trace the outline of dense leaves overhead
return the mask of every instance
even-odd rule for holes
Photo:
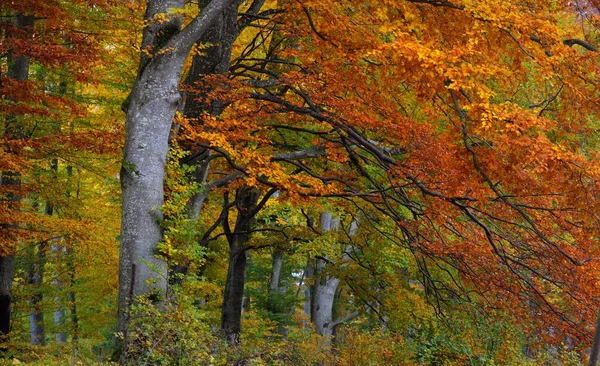
[[[534,353],[531,349],[565,344],[580,351],[589,346],[599,305],[600,231],[599,81],[600,5],[596,0],[529,0],[199,1],[151,1],[144,17],[141,3],[106,0],[50,1],[25,0],[0,5],[0,104],[1,108],[0,170],[6,178],[0,187],[0,256],[30,250],[33,243],[60,236],[75,253],[77,271],[88,270],[97,245],[111,276],[84,273],[71,284],[85,310],[82,325],[85,337],[99,339],[91,324],[95,321],[107,330],[117,307],[113,289],[103,288],[116,282],[116,180],[121,178],[127,216],[122,234],[118,339],[125,345],[122,359],[165,363],[202,358],[216,364],[241,358],[293,363],[342,363],[357,359],[356,350],[364,347],[385,364],[515,364]],[[222,319],[242,315],[243,348],[226,348],[239,342],[239,319],[221,345],[213,328],[233,292],[237,306]],[[317,319],[316,293],[331,286],[327,326],[337,342],[332,346]],[[30,62],[27,75],[16,76],[11,69],[19,59]],[[126,129],[128,133],[121,173],[117,174]],[[55,215],[43,213],[39,203],[58,207]],[[21,298],[40,290],[16,286]],[[45,268],[64,267],[67,261],[51,259]],[[15,278],[21,281],[35,271],[20,268]],[[21,299],[20,314],[35,306]],[[154,282],[137,277],[151,271]],[[370,345],[370,337],[389,345]],[[133,225],[143,215],[147,226]]]
[[[585,335],[585,324],[592,324],[596,310],[591,299],[598,293],[597,198],[598,160],[596,154],[598,75],[596,48],[586,39],[595,40],[595,30],[570,2],[473,2],[469,1],[335,2],[308,1],[287,3],[281,15],[265,25],[271,32],[271,42],[284,38],[277,50],[256,46],[253,57],[241,57],[234,62],[229,86],[214,94],[232,103],[224,118],[206,119],[196,128],[188,123],[182,138],[214,151],[216,160],[235,177],[245,176],[246,184],[274,186],[291,198],[322,196],[343,198],[395,219],[398,245],[411,250],[417,261],[431,261],[453,273],[453,281],[430,278],[434,293],[443,301],[479,294],[489,308],[510,308],[517,318],[529,315],[535,306],[541,328],[553,323],[568,334]],[[207,82],[224,83],[213,77]]]

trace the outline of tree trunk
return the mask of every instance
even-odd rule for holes
[[[212,25],[219,15],[234,0],[212,0],[186,28],[180,31],[181,16],[173,15],[165,22],[154,22],[156,14],[173,14],[173,9],[183,8],[185,2],[181,0],[148,0],[145,19],[149,24],[145,27],[142,42],[143,51],[151,53],[151,58],[142,52],[138,76],[128,100],[128,105],[123,105],[127,112],[124,156],[121,170],[122,210],[121,247],[119,269],[119,296],[118,329],[124,336],[122,351],[126,354],[129,320],[128,311],[136,296],[147,296],[160,303],[166,298],[167,282],[167,263],[155,256],[156,247],[162,239],[162,214],[160,210],[163,203],[165,164],[172,121],[180,99],[179,85],[182,68],[192,46]]]
[[[272,268],[269,286],[269,292],[279,292],[279,286],[281,273],[283,262],[284,257],[283,256],[284,254],[282,250],[274,250],[272,254]]]
[[[236,344],[240,342],[241,324],[241,317],[244,294],[245,278],[245,273],[247,261],[246,251],[240,248],[232,247],[230,250],[230,256],[227,276],[224,293],[224,297],[222,313],[222,321],[221,328],[224,334],[225,338],[229,344]]]
[[[224,293],[222,311],[221,330],[225,338],[230,345],[234,345],[240,343],[242,305],[244,297],[245,275],[247,260],[246,250],[248,250],[249,233],[253,225],[259,195],[257,191],[250,187],[243,187],[238,189],[236,195],[237,209],[238,211],[234,231],[229,230],[228,215],[223,223],[229,246],[229,265]]]
[[[12,299],[11,297],[12,283],[14,275],[14,248],[10,248],[0,255],[0,336],[9,334],[10,328],[11,304]],[[8,192],[9,207],[14,210],[19,210],[21,198],[18,192],[21,186],[21,178],[19,173],[14,171],[6,171],[2,174],[0,185],[8,188]],[[8,58],[8,64],[7,77],[19,80],[27,80],[29,75],[30,56],[20,55],[15,58],[10,50]],[[13,116],[7,116],[4,131],[5,136],[9,139],[14,139],[23,138],[23,133],[21,123]],[[34,22],[34,17],[21,14],[16,14],[16,27],[23,29],[32,29]],[[19,155],[19,151],[10,151],[10,148],[7,152]],[[27,37],[32,33],[27,32]],[[15,236],[15,241],[18,240]]]
[[[336,293],[341,279],[325,273],[327,263],[326,259],[317,258],[315,266],[315,281],[313,287],[312,298],[311,319],[315,326],[316,332],[321,335],[326,337],[326,345],[330,344],[331,339],[335,334],[335,328],[339,325],[355,317],[359,312],[351,314],[344,318],[334,321],[334,306],[336,298]],[[333,218],[330,213],[325,212],[321,214],[321,231],[324,233],[328,231],[338,231],[339,227],[339,220]],[[350,238],[356,234],[358,227],[356,220],[352,220],[348,233]],[[347,254],[343,254],[341,259],[348,259]]]
[[[196,119],[207,113],[214,117],[220,115],[224,107],[224,103],[218,100],[208,101],[207,96],[214,86],[201,85],[203,78],[209,75],[221,74],[226,73],[229,69],[233,44],[238,35],[237,14],[241,0],[236,0],[219,15],[216,21],[197,42],[202,45],[210,45],[200,53],[195,54],[192,59],[192,64],[184,83],[185,95],[182,108],[184,117],[188,119]],[[183,161],[189,165],[196,165],[190,180],[202,187],[207,180],[210,164],[210,152],[207,150],[193,155],[198,157],[191,161]],[[201,209],[209,193],[208,189],[203,188],[194,194],[187,203],[187,213],[192,225],[199,217]],[[180,284],[182,278],[187,272],[187,264],[175,264],[170,271],[170,281],[172,285]],[[208,5],[209,0],[203,0],[198,3],[200,10]],[[200,121],[192,121],[191,124],[200,123]],[[179,128],[174,126],[173,131]],[[196,243],[189,243],[190,246]]]
[[[46,242],[43,241],[39,243],[37,251],[32,257],[32,264],[29,283],[32,287],[33,294],[31,296],[29,301],[30,309],[30,332],[31,344],[35,346],[39,345],[43,346],[46,344],[46,340],[44,322],[44,314],[42,306],[43,296],[43,292],[41,287],[43,283],[44,272],[44,268],[46,260]]]
[[[286,324],[286,321],[294,311],[293,306],[290,313],[290,308],[286,306],[282,306],[282,302],[287,291],[286,287],[281,285],[281,276],[284,259],[284,254],[283,250],[277,248],[273,250],[272,257],[272,267],[268,290],[268,294],[267,309],[274,315],[277,322],[276,332],[285,337],[289,334]]]
[[[333,329],[329,326],[333,321],[333,307],[336,291],[340,281],[338,278],[323,273],[327,262],[323,259],[316,259],[315,270],[315,281],[313,286],[311,319],[315,327],[317,333],[324,336],[331,337],[333,333]],[[330,231],[336,231],[340,222],[333,219],[331,213],[323,212],[320,218],[321,231],[324,233]]]
[[[304,281],[306,284],[304,292],[303,315],[304,313],[303,328],[307,330],[309,326],[308,319],[312,319],[312,295],[314,286],[309,284],[310,280],[314,275],[314,265],[313,261],[310,257],[307,262],[306,268],[304,272]]]
[[[598,366],[600,362],[600,312],[599,312],[595,328],[594,338],[589,361],[588,366]]]
[[[67,249],[67,253],[69,270],[69,285],[68,302],[70,306],[70,317],[72,337],[72,342],[77,344],[79,339],[79,322],[77,310],[76,296],[74,287],[76,282],[76,273],[75,268],[74,253],[73,249]]]
[[[62,290],[65,284],[61,279],[62,275],[60,270],[55,272],[55,277],[53,281],[53,286],[59,295],[55,296],[54,300],[56,308],[53,315],[55,327],[56,329],[55,338],[58,343],[67,343],[68,335],[65,328],[65,323],[66,313],[64,303],[64,299],[62,295],[64,293]],[[58,243],[54,243],[51,247],[52,253],[54,257],[54,260],[57,265],[65,260],[66,248]],[[58,267],[63,268],[64,264]]]

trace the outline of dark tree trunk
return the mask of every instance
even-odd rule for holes
[[[228,343],[233,344],[239,343],[241,330],[241,315],[244,296],[245,276],[246,266],[247,262],[246,251],[236,247],[232,247],[230,254],[229,265],[224,293],[224,298],[222,314],[222,321],[221,328]]]
[[[0,335],[8,335],[10,328],[11,306],[11,295],[12,283],[14,275],[14,253],[9,251],[4,253],[0,257]],[[21,186],[21,178],[18,172],[10,171],[2,172],[0,185],[8,188],[8,199],[10,202],[10,208],[14,210],[19,210],[21,198],[18,192]],[[23,55],[13,57],[13,51],[10,51],[8,57],[8,64],[7,77],[22,81],[28,79],[29,71],[30,57]],[[14,139],[23,138],[23,130],[19,121],[13,115],[6,118],[4,131],[5,135],[8,139]],[[15,22],[17,27],[23,29],[32,29],[34,22],[34,17],[21,14],[17,14]],[[7,152],[15,154],[19,154],[19,152],[8,149]],[[28,38],[31,32],[26,32]],[[15,241],[19,240],[15,236]]]
[[[229,265],[224,294],[224,299],[222,313],[221,329],[224,336],[228,343],[233,345],[239,343],[241,330],[241,316],[244,297],[245,275],[247,260],[247,256],[246,252],[249,239],[250,231],[254,223],[254,219],[257,212],[256,207],[259,197],[259,193],[254,189],[250,187],[241,187],[236,194],[236,206],[238,211],[234,231],[231,231],[228,220],[228,215],[224,221],[224,228],[229,245]]]
[[[199,39],[198,44],[211,45],[200,53],[195,54],[192,59],[192,65],[184,82],[183,115],[189,119],[196,119],[208,112],[212,116],[218,116],[222,111],[224,106],[222,102],[217,100],[211,102],[207,100],[207,94],[215,87],[211,85],[202,85],[203,79],[208,75],[223,74],[229,70],[233,42],[237,39],[238,33],[237,21],[238,7],[242,0],[236,0],[219,15],[216,21]],[[199,157],[193,161],[183,160],[186,165],[195,165],[196,167],[191,177],[191,181],[201,186],[207,179],[210,166],[209,162],[210,154],[208,150],[193,155]],[[192,222],[196,221],[209,192],[207,189],[202,189],[193,195],[187,204],[187,210],[188,216]],[[184,263],[179,263],[171,267],[169,273],[170,285],[180,285],[183,277],[187,273],[188,265]],[[206,7],[210,1],[203,0],[198,3],[200,9]],[[179,126],[174,126],[173,131],[177,130]],[[193,125],[201,122],[191,121]],[[190,246],[197,243],[189,243]]]

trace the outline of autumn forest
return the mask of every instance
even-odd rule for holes
[[[68,365],[600,365],[600,0],[0,0],[0,364]]]

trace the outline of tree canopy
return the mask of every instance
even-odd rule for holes
[[[600,4],[593,0],[516,1],[426,0],[385,1],[149,0],[143,2],[30,0],[0,5],[0,174],[0,330],[4,343],[0,351],[12,363],[117,362],[121,364],[405,364],[424,365],[597,364],[600,357],[600,227],[599,84]]]

